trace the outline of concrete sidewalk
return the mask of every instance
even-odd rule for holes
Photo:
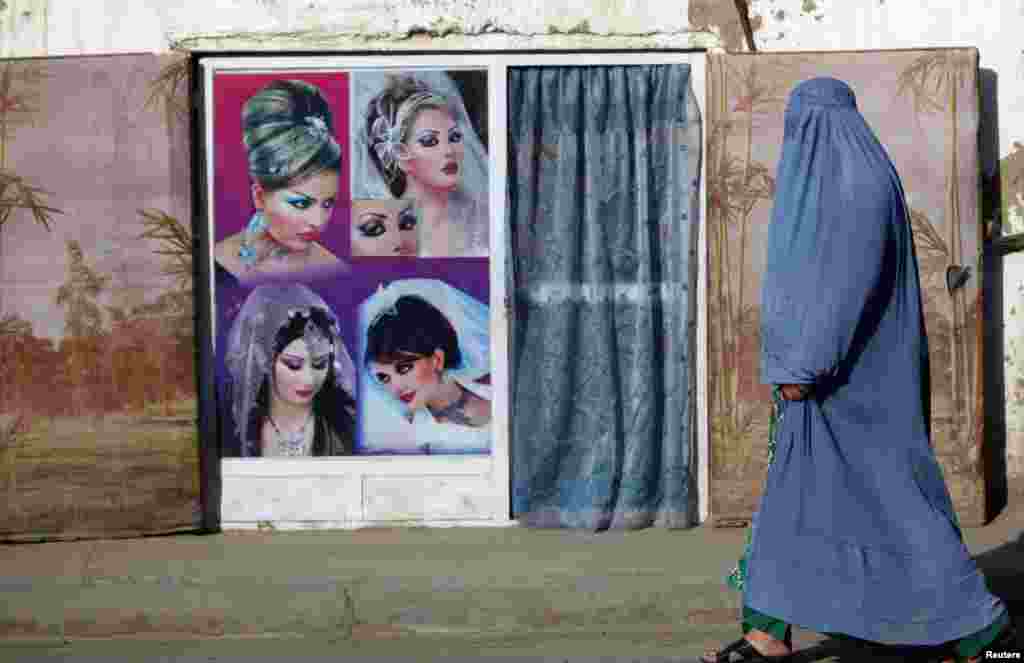
[[[641,660],[689,661],[706,647],[736,638],[739,595],[726,589],[722,580],[743,548],[745,530],[717,530],[707,526],[683,531],[648,530],[592,534],[566,530],[490,529],[380,529],[325,533],[238,533],[210,536],[179,536],[130,540],[7,545],[0,548],[0,661],[285,660],[298,662],[368,656],[389,656],[404,660],[472,659],[483,655],[571,660]],[[1018,496],[993,524],[964,532],[996,592],[1009,600],[1019,624],[1024,600],[1024,500]],[[796,644],[811,648],[803,661],[883,660],[860,652],[813,649],[821,637],[801,630]]]

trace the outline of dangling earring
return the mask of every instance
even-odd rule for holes
[[[265,217],[262,210],[256,210],[251,217],[249,222],[245,230],[238,256],[240,260],[243,264],[250,265],[256,261],[257,255],[254,245],[256,240],[265,232],[267,225]]]

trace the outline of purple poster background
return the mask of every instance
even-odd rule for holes
[[[354,261],[350,259],[351,176],[353,168],[349,129],[352,80],[349,73],[343,71],[308,73],[282,71],[265,73],[217,73],[213,80],[213,136],[214,178],[212,240],[216,243],[243,230],[253,213],[253,206],[247,156],[242,133],[242,109],[247,99],[273,80],[296,79],[318,86],[332,109],[331,132],[341,146],[343,156],[337,200],[329,225],[322,234],[321,245],[349,266],[345,273],[321,274],[309,273],[275,277],[243,284],[221,269],[216,273],[214,289],[215,329],[215,369],[221,428],[222,451],[225,457],[236,457],[242,452],[223,398],[226,374],[224,363],[231,326],[250,293],[262,282],[279,282],[289,280],[302,283],[322,298],[339,320],[342,340],[360,372],[359,310],[361,305],[383,285],[405,279],[431,279],[441,281],[488,306],[490,297],[490,260],[484,257],[454,258],[370,257]],[[461,93],[471,100],[479,90],[462,88],[471,83],[486,84],[486,78],[474,71],[474,76],[455,81]],[[476,104],[470,112],[479,115],[476,123],[486,125],[486,105]],[[438,453],[461,453],[456,445]],[[358,376],[355,398],[361,400]],[[361,434],[357,432],[356,453],[360,453],[358,439]],[[391,453],[386,447],[373,453]],[[357,416],[357,429],[362,429]]]
[[[490,305],[489,260],[482,258],[451,258],[429,259],[378,258],[359,262],[359,268],[346,276],[314,280],[303,280],[302,283],[321,296],[339,319],[342,339],[359,371],[358,318],[359,306],[382,285],[398,280],[411,278],[438,279],[460,290],[485,304]],[[232,281],[225,280],[216,285],[217,324],[216,329],[216,373],[219,386],[224,377],[224,360],[228,335],[232,322],[248,296],[256,286],[242,286]]]
[[[248,222],[253,211],[253,207],[246,149],[243,142],[242,123],[242,108],[247,99],[274,80],[287,79],[301,80],[317,86],[328,102],[332,115],[331,133],[340,144],[343,153],[337,201],[331,220],[322,234],[320,244],[343,261],[349,256],[348,222],[350,190],[348,134],[349,116],[349,79],[347,73],[305,73],[285,71],[269,74],[217,74],[213,80],[214,122],[214,205],[213,240],[217,242],[242,230]]]
[[[489,305],[489,260],[479,258],[400,259],[377,258],[358,262],[359,266],[352,274],[328,279],[301,281],[323,298],[336,314],[341,325],[342,338],[351,355],[356,359],[358,314],[359,305],[375,292],[379,286],[395,280],[412,278],[439,279]],[[218,367],[222,366],[227,334],[235,316],[249,294],[256,286],[241,286],[234,283],[221,282],[216,287],[217,303],[216,354]]]

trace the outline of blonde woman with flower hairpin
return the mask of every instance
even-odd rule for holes
[[[419,220],[419,256],[424,257],[487,256],[489,251],[489,223],[487,155],[469,120],[458,88],[444,72],[423,71],[413,75],[364,72],[353,75],[353,103],[358,104],[364,120],[352,142],[358,147],[353,152],[353,198],[406,198],[415,201]]]
[[[318,242],[331,218],[338,193],[342,150],[331,133],[331,110],[317,86],[298,80],[275,80],[247,100],[242,110],[243,136],[248,158],[252,202],[255,209],[245,229],[222,240],[213,249],[219,272],[225,272],[243,282],[251,282],[262,277],[344,269],[345,265]]]

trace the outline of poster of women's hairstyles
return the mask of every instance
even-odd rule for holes
[[[232,458],[303,457],[399,454],[489,454],[491,449],[491,389],[489,249],[488,86],[486,70],[339,69],[310,72],[221,70],[213,74],[210,104],[213,143],[207,151],[213,186],[208,214],[214,280],[214,354],[221,455]]]
[[[350,112],[351,188],[354,206],[350,234],[354,257],[379,257],[399,255],[426,257],[487,257],[489,253],[489,186],[487,100],[487,75],[485,70],[376,70],[351,73]]]
[[[251,284],[277,279],[300,279],[340,274],[347,272],[347,204],[349,189],[347,145],[349,79],[346,73],[302,73],[290,72],[245,74],[221,73],[213,79],[213,173],[215,180],[212,220],[212,234],[215,269],[219,277]]]

